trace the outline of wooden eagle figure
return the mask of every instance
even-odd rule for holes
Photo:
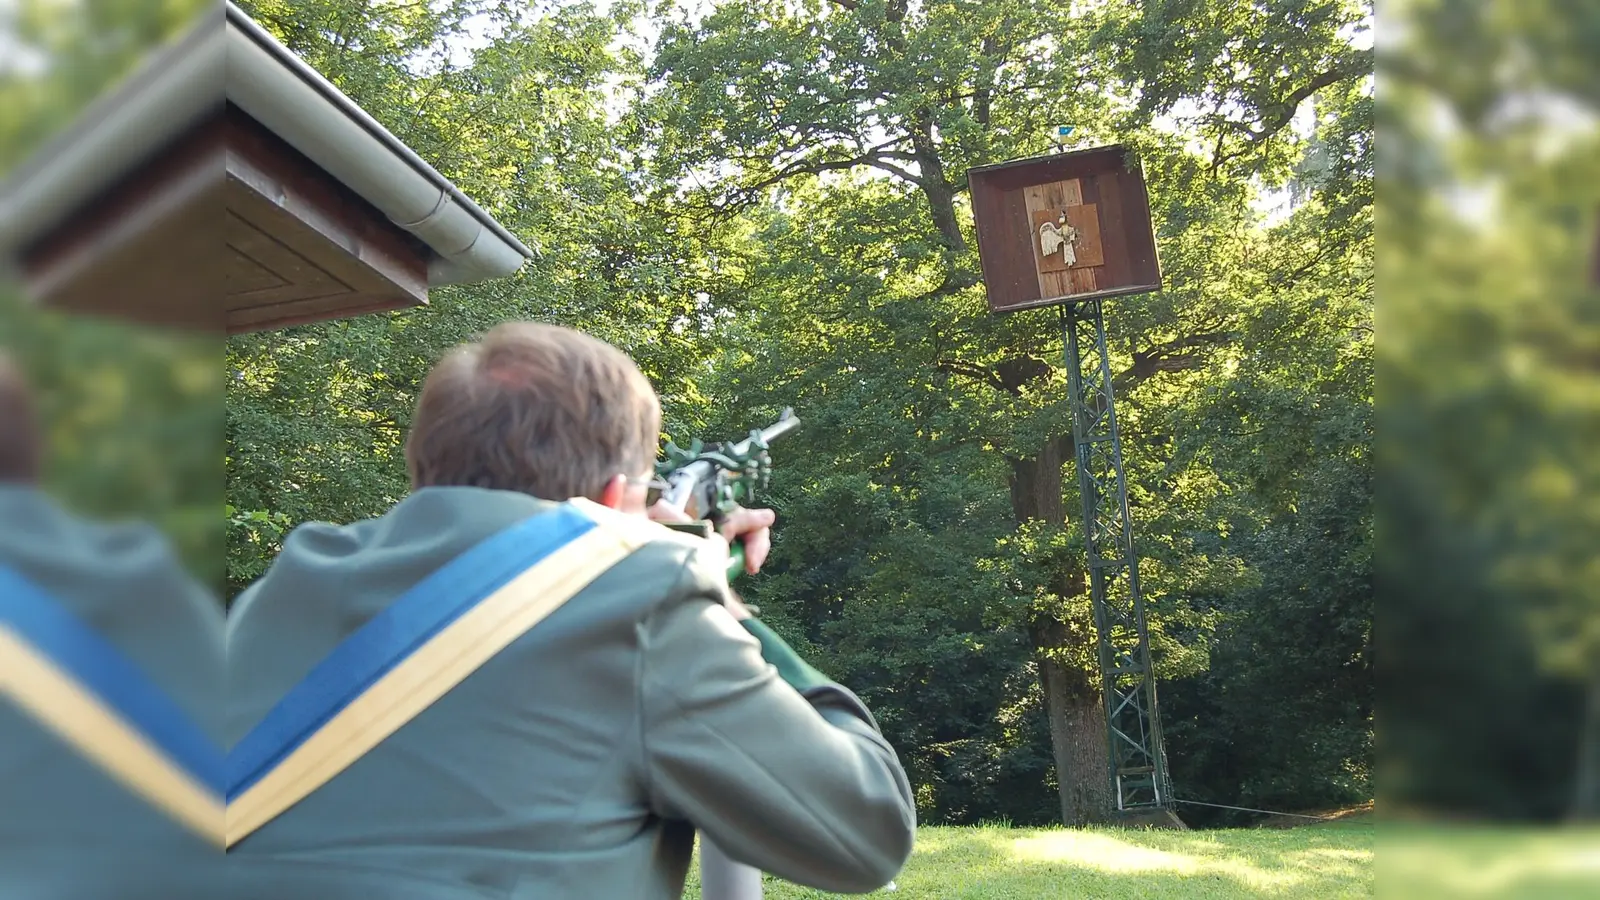
[[[1077,229],[1068,222],[1064,213],[1054,222],[1046,221],[1040,225],[1039,234],[1041,250],[1044,256],[1049,256],[1059,249],[1062,253],[1065,264],[1069,266],[1076,264],[1076,255],[1075,242],[1077,238]]]

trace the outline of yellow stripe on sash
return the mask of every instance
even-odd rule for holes
[[[129,788],[211,843],[220,846],[224,819],[223,800],[174,764],[158,748],[59,667],[0,624],[0,694],[7,695],[40,722]]]
[[[229,848],[322,786],[416,716],[641,545],[672,532],[637,516],[626,516],[585,501],[571,501],[599,525],[531,567],[474,606],[390,670],[307,739],[250,788],[227,805],[225,843]]]

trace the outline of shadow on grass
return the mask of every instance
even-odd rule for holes
[[[977,828],[925,828],[920,833],[917,851],[897,883],[898,891],[869,895],[894,900],[1052,900],[1070,898],[1120,898],[1206,900],[1265,897],[1326,900],[1373,896],[1372,827],[1351,825],[1282,830],[1236,830],[1203,832]],[[837,896],[769,879],[766,894],[768,900],[820,900]]]

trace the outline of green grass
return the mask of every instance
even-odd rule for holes
[[[1016,829],[1000,827],[928,827],[920,830],[916,851],[898,881],[898,891],[868,895],[889,900],[1053,900],[1111,898],[1158,900],[1165,898],[1297,898],[1324,900],[1373,896],[1374,827],[1367,822],[1331,823],[1292,829],[1243,829],[1181,832],[1112,829]],[[838,896],[767,878],[767,900],[819,900]],[[685,898],[698,900],[697,863]]]

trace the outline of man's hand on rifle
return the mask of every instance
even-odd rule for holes
[[[731,545],[733,541],[742,540],[745,554],[745,571],[753,575],[759,571],[771,549],[771,528],[775,521],[775,513],[769,509],[751,509],[740,507],[725,516],[721,526],[718,530],[718,537]],[[685,513],[672,508],[663,502],[658,502],[648,509],[648,516],[655,521],[669,523],[685,523],[694,520]],[[740,618],[748,617],[749,613],[741,609],[736,611]]]

